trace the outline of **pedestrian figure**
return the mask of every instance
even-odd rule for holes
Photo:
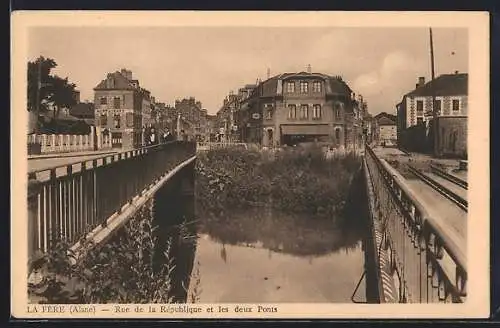
[[[167,128],[164,134],[164,142],[169,142],[173,140],[173,136]]]
[[[187,135],[184,130],[181,130],[181,137],[183,141],[187,141]]]
[[[151,129],[150,140],[150,144],[152,145],[156,144],[156,134],[154,130],[155,129]]]

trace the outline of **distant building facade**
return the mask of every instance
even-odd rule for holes
[[[178,116],[178,120],[180,125],[180,129],[185,131],[183,132],[188,135],[188,139],[202,140],[203,136],[203,132],[204,128],[203,125],[205,121],[204,116],[206,116],[206,111],[203,110],[202,103],[193,97],[183,98],[185,99],[175,101],[175,110]]]
[[[402,100],[397,106],[397,129],[402,147],[413,148],[421,144],[426,144],[424,151],[431,151],[436,147],[439,154],[446,155],[466,157],[467,151],[467,129],[468,107],[468,74],[455,72],[454,74],[442,74],[433,81],[426,83],[424,78],[419,78],[419,82],[414,90],[403,96]],[[434,129],[432,99],[433,93],[435,97],[435,108],[437,112],[438,138],[434,134]]]
[[[374,121],[376,122],[375,126],[375,130],[376,141],[382,144],[386,144],[388,142],[395,144],[397,143],[397,116],[383,112],[374,116]]]
[[[95,107],[93,103],[89,102],[78,102],[77,104],[71,107],[69,111],[69,115],[85,121],[87,124],[91,125],[95,125]]]

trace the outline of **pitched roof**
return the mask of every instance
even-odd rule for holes
[[[320,73],[298,72],[300,73],[284,73],[276,75],[260,83],[261,92],[259,96],[266,97],[272,97],[278,94],[278,84],[282,81],[294,77],[314,77],[324,79],[327,83],[325,86],[325,90],[327,94],[345,94],[350,95],[352,91],[345,81],[335,77]]]
[[[330,92],[336,94],[348,94],[350,95],[352,91],[345,81],[342,80],[334,77],[330,77],[329,80],[330,88]]]
[[[396,120],[397,120],[396,116],[385,112],[382,112],[374,116],[374,118],[380,126],[381,125],[391,125],[396,124]]]
[[[407,96],[432,96],[433,88],[436,96],[445,96],[464,95],[468,94],[468,73],[457,73],[455,74],[447,74],[441,75],[433,80],[417,88],[406,95]]]
[[[396,125],[396,120],[390,119],[392,118],[386,117],[385,116],[380,118],[377,121],[378,125]]]
[[[131,82],[134,80],[129,80],[123,75],[119,72],[117,71],[113,73],[109,73],[106,78],[107,79],[102,80],[94,89],[95,90],[108,90],[112,89],[117,90],[115,89],[122,90],[130,90],[135,89],[134,85]],[[112,87],[108,86],[107,82],[108,80],[113,81]]]
[[[78,103],[69,110],[70,115],[77,117],[94,117],[95,114],[94,107],[93,103]]]

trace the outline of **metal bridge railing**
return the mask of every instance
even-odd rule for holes
[[[392,271],[390,274],[398,273],[400,302],[411,303],[428,303],[447,302],[460,303],[465,301],[467,276],[466,257],[462,250],[461,245],[457,245],[441,226],[436,223],[406,184],[403,177],[383,159],[379,159],[370,147],[366,146],[365,160],[368,168],[375,195],[375,208],[381,221],[384,236],[383,245],[389,253]]]
[[[244,143],[228,142],[198,142],[197,144],[197,148],[201,150],[211,150],[227,148],[236,147],[242,147],[246,149],[248,148],[248,144]]]
[[[49,169],[32,172],[28,173],[28,225],[29,259],[37,251],[45,253],[53,246],[55,240],[61,238],[72,244],[76,243],[89,232],[100,225],[105,226],[107,220],[113,213],[120,213],[122,207],[141,194],[164,174],[174,168],[180,163],[195,155],[195,143],[190,142],[176,141],[104,156],[98,158]]]

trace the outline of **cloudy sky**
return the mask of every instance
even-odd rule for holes
[[[365,28],[313,27],[289,28],[263,27],[174,27],[36,27],[29,31],[29,61],[41,55],[52,58],[59,64],[55,73],[76,83],[83,99],[93,100],[93,89],[108,73],[124,68],[130,69],[143,87],[148,88],[158,100],[172,105],[176,99],[191,96],[196,97],[210,113],[215,113],[228,93],[246,84],[255,82],[257,78],[266,79],[268,67],[272,75],[284,72],[304,71],[309,63],[313,71],[343,76],[355,93],[362,94],[368,103],[369,111],[374,114],[382,111],[395,112],[395,104],[399,102],[403,94],[413,89],[419,76],[430,78],[429,33],[427,28]],[[468,38],[466,29],[442,29],[433,29],[436,75],[468,70]]]

